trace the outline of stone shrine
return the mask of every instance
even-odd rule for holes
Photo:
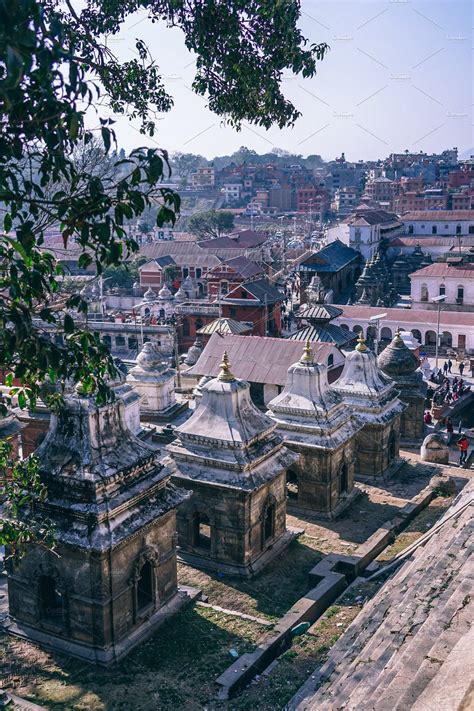
[[[382,372],[393,380],[398,391],[400,400],[407,405],[401,416],[400,431],[400,439],[404,444],[417,443],[424,437],[424,411],[427,386],[423,379],[423,375],[419,368],[419,362],[415,353],[407,347],[400,334],[398,329],[392,341],[382,352],[377,359],[378,366]]]
[[[193,490],[193,497],[180,507],[178,514],[178,536],[181,558],[190,564],[247,577],[257,572],[280,553],[282,549],[291,539],[293,534],[286,530],[286,469],[296,460],[296,456],[286,449],[273,421],[255,407],[250,397],[249,384],[234,377],[225,352],[219,375],[202,385],[200,398],[193,414],[186,422],[175,429],[177,439],[167,446],[168,456],[164,461],[166,471],[177,485]]]
[[[141,397],[140,408],[142,419],[161,422],[173,419],[185,406],[176,402],[174,382],[176,372],[158,352],[153,343],[149,341],[144,344],[142,349],[137,357],[136,364],[130,371],[127,380]]]
[[[332,386],[342,397],[346,406],[350,408],[363,425],[356,438],[355,476],[360,478],[382,476],[397,462],[399,451],[400,429],[401,415],[406,406],[399,399],[394,383],[378,369],[375,355],[366,347],[364,337],[359,336],[357,348],[347,355],[343,371],[340,377]]]
[[[289,368],[287,382],[282,392],[269,403],[269,414],[277,424],[279,434],[284,438],[286,446],[299,455],[299,460],[287,471],[288,505],[304,512],[316,514],[321,517],[334,518],[351,501],[354,490],[354,468],[356,435],[362,426],[343,403],[341,397],[328,384],[326,364],[316,364],[308,341],[300,360]]]
[[[48,434],[37,452],[40,462],[40,475],[48,490],[47,500],[37,505],[40,512],[54,524],[56,544],[54,550],[30,544],[21,558],[10,557],[7,564],[10,613],[15,620],[9,631],[66,653],[98,663],[117,661],[190,598],[185,592],[178,592],[176,558],[176,509],[190,494],[171,485],[168,475],[157,461],[155,452],[127,429],[124,416],[125,404],[119,399],[100,407],[93,398],[78,393],[66,396],[64,406],[58,415],[52,415]]]

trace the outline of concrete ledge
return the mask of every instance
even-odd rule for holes
[[[107,666],[119,661],[128,654],[133,647],[150,637],[168,618],[181,610],[196,599],[200,597],[201,591],[195,588],[184,586],[177,591],[173,598],[154,613],[144,624],[130,632],[127,637],[113,646],[100,649],[59,637],[39,630],[23,624],[18,624],[14,620],[4,626],[6,632],[32,642],[37,643],[46,648],[73,656],[100,665]]]
[[[309,516],[317,520],[334,520],[344,511],[353,504],[355,500],[362,492],[356,485],[348,495],[341,498],[337,506],[330,512],[323,512],[307,507],[300,506],[296,503],[291,503],[287,500],[287,512],[290,514]]]

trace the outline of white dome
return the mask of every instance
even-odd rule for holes
[[[147,291],[145,293],[143,299],[147,302],[151,302],[156,300],[156,293],[149,287]]]
[[[169,300],[173,298],[173,296],[170,290],[166,284],[159,290],[158,294],[158,298],[161,300]]]

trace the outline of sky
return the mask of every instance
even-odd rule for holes
[[[369,0],[301,0],[300,28],[311,43],[327,42],[331,47],[314,78],[307,79],[287,73],[283,80],[283,90],[302,114],[293,128],[265,130],[245,123],[240,132],[222,124],[221,119],[207,109],[206,99],[193,93],[194,59],[184,45],[182,31],[150,23],[144,11],[129,17],[120,35],[110,39],[109,46],[122,59],[133,57],[135,38],[144,38],[161,69],[166,87],[174,97],[174,109],[159,118],[154,140],[139,134],[139,123],[117,116],[116,129],[119,145],[128,151],[140,145],[158,145],[170,151],[199,153],[208,157],[230,154],[243,145],[264,154],[276,147],[305,155],[317,153],[328,161],[344,152],[348,160],[371,160],[405,150],[431,153],[456,146],[460,153],[474,154],[472,97],[473,77],[473,13],[471,0],[391,0],[384,2]]]

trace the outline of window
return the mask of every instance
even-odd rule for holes
[[[330,354],[328,357],[328,363],[327,361],[328,367],[332,367],[334,364],[334,358],[333,354]]]
[[[226,281],[221,281],[220,286],[220,291],[222,295],[224,295],[228,294],[229,287],[229,283]]]
[[[409,225],[408,228],[408,234],[412,235],[413,233],[414,235],[414,227],[413,225]]]
[[[441,296],[445,295],[446,291],[446,288],[444,284],[441,284],[439,287],[439,295]]]
[[[474,234],[474,225],[469,225],[468,232],[470,234]]]
[[[271,504],[265,508],[263,522],[263,541],[265,542],[273,538],[274,534],[275,505]]]
[[[298,498],[298,488],[299,486],[298,481],[298,477],[296,471],[290,468],[287,472],[286,484],[287,486],[287,495],[288,499],[294,500]]]
[[[342,494],[346,493],[348,490],[348,468],[346,464],[344,464],[341,469],[339,481],[339,493]]]
[[[231,307],[230,310],[230,318],[236,318],[237,316],[237,309],[233,307]]]
[[[138,341],[136,337],[129,337],[128,340],[128,349],[133,351],[138,350]]]
[[[189,337],[190,335],[190,325],[188,319],[184,319],[183,321],[182,328],[183,337]]]
[[[462,231],[461,225],[457,224],[459,225],[456,225],[456,235],[461,235]]]
[[[119,347],[124,347],[125,345],[125,337],[121,336],[116,336],[116,346]]]
[[[137,605],[139,612],[153,603],[153,569],[150,562],[146,561],[140,570],[137,588]]]
[[[435,225],[433,225],[431,230],[432,234],[437,234],[437,226]]]
[[[197,513],[195,519],[195,545],[205,550],[211,551],[211,529],[209,517],[205,514]]]
[[[196,278],[201,278],[202,274],[202,269],[200,268],[196,268],[195,270],[195,274]]]
[[[103,343],[110,349],[112,345],[112,339],[110,335],[104,335],[103,338]]]
[[[44,620],[58,624],[62,623],[63,599],[62,593],[57,588],[56,580],[52,577],[42,575],[39,579],[39,603],[40,617]]]
[[[456,301],[458,304],[462,304],[463,303],[464,295],[464,290],[463,286],[458,286],[457,291],[457,297]]]
[[[421,287],[421,293],[420,300],[425,302],[428,301],[429,297],[429,293],[428,288],[426,284],[422,284]]]
[[[183,267],[182,270],[182,274],[183,278],[187,278],[189,275],[189,268],[187,267]]]
[[[200,330],[203,327],[204,323],[202,319],[201,318],[197,318],[195,324],[196,331]]]
[[[247,293],[246,291],[242,291],[241,293],[241,297],[242,299],[246,299],[247,297]]]

